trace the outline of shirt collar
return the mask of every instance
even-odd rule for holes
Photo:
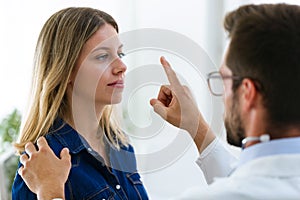
[[[62,146],[67,147],[72,154],[76,154],[85,149],[86,150],[94,156],[97,157],[98,153],[95,152],[88,143],[83,136],[79,134],[79,133],[63,120],[61,118],[57,118],[54,123],[50,130],[50,133],[55,133],[59,132],[59,134],[53,134],[62,145]],[[105,150],[108,156],[111,152],[119,151],[114,147],[106,140],[108,140],[105,136],[104,138],[104,143],[106,148]]]
[[[61,143],[63,147],[68,147],[71,154],[77,154],[83,150],[86,150],[90,154],[103,163],[103,158],[91,148],[87,141],[75,130],[69,125],[61,119],[57,118],[55,121],[49,132],[54,137]],[[120,150],[117,149],[110,144],[105,140],[104,141],[106,144],[107,149],[106,150],[109,156],[111,168],[117,169],[117,170],[125,172],[136,172],[136,161],[134,152],[132,146],[129,145],[128,147],[122,145]]]
[[[241,152],[240,157],[238,164],[238,167],[254,159],[262,157],[275,155],[284,154],[300,154],[300,137],[292,137],[294,138],[275,139],[268,142],[260,143],[251,146],[246,148]]]
[[[60,118],[57,118],[53,124],[53,125],[50,130],[50,133],[55,133],[59,132],[59,134],[53,134],[61,144],[65,147],[67,147],[72,154],[76,154],[83,150],[84,149],[86,149],[86,147],[82,141],[81,137],[78,132]]]

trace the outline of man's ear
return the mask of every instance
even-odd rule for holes
[[[254,81],[250,79],[246,78],[242,80],[240,92],[241,96],[241,103],[244,105],[242,106],[245,111],[248,111],[254,107],[256,107],[259,100],[258,95],[259,94],[256,87]]]

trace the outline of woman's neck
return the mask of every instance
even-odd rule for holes
[[[103,142],[103,136],[104,132],[103,131],[99,125],[100,119],[101,119],[104,107],[101,109],[98,107],[97,111],[93,110],[94,111],[89,111],[89,108],[85,107],[81,107],[81,110],[77,107],[76,109],[66,121],[70,126],[74,129],[86,140],[93,150],[97,152],[104,160],[106,165],[109,163],[108,158],[105,151],[105,146]]]
[[[76,103],[70,104],[71,105],[69,109],[71,112],[67,120],[68,123],[83,136],[87,139],[91,137],[94,138],[93,136],[98,135],[99,124],[105,105],[95,105],[95,102],[80,101],[82,100],[77,98]]]

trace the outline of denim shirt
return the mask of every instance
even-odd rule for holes
[[[65,185],[65,196],[67,200],[71,200],[75,199],[82,200],[105,200],[109,199],[118,200],[144,200],[148,199],[146,191],[140,179],[140,176],[137,171],[136,162],[133,147],[129,145],[128,147],[122,146],[120,150],[114,148],[109,146],[107,150],[111,166],[109,167],[105,165],[101,156],[90,147],[86,140],[85,140],[71,127],[59,119],[54,124],[50,131],[46,136],[47,142],[57,156],[59,156],[61,150],[65,147],[70,149],[72,167],[67,181]],[[37,196],[31,192],[21,177],[17,173],[12,188],[12,200],[26,200],[37,199]]]

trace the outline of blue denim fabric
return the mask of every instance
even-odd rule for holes
[[[121,150],[118,150],[110,146],[107,150],[111,163],[111,167],[108,167],[104,164],[103,159],[98,153],[92,150],[88,144],[72,127],[60,120],[56,120],[55,124],[46,136],[48,143],[57,156],[59,156],[61,150],[65,147],[69,148],[71,156],[72,167],[67,181],[65,185],[65,196],[67,200],[71,199],[86,200],[110,199],[119,200],[132,200],[139,199],[143,200],[148,199],[147,194],[136,168],[136,161],[133,148],[129,145],[128,147],[122,146]],[[26,200],[37,199],[36,195],[30,191],[21,177],[17,173],[12,188],[12,200]]]

